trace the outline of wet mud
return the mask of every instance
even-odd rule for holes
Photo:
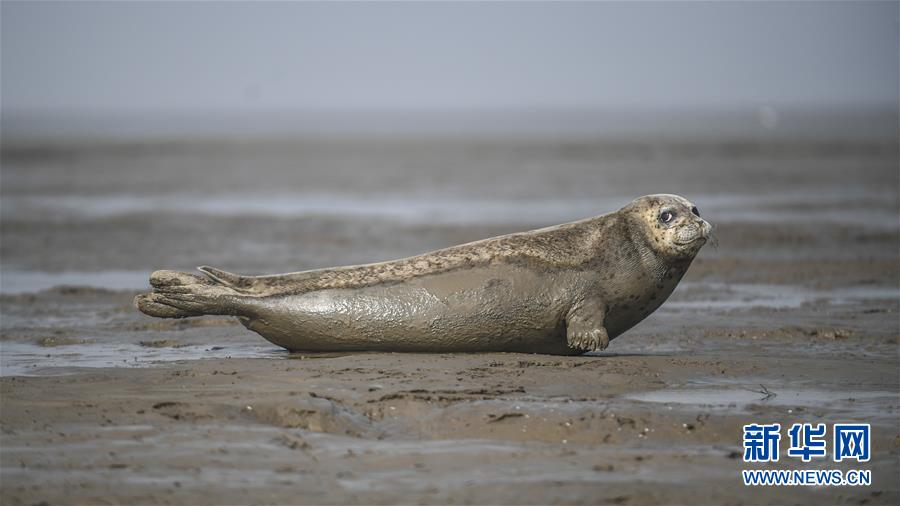
[[[383,143],[212,144],[4,150],[0,244],[0,502],[11,505],[141,503],[194,504],[551,504],[895,504],[900,502],[900,328],[896,149],[877,143],[764,144],[678,143],[517,144]],[[718,248],[705,247],[668,302],[641,324],[612,341],[604,352],[572,357],[520,354],[287,353],[225,317],[157,321],[139,314],[130,304],[152,270],[210,264],[252,275],[396,258],[477,239],[599,214],[637,195],[664,191],[685,194],[717,228]],[[867,464],[785,459],[767,468],[872,470],[873,485],[865,487],[748,488],[741,485],[743,423],[872,423],[872,456]],[[251,198],[229,211],[242,194],[280,193],[288,205],[270,207]],[[240,167],[258,168],[252,178]]]

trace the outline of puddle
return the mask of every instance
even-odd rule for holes
[[[36,376],[63,375],[73,373],[72,368],[106,368],[113,367],[136,368],[151,367],[177,361],[195,360],[215,358],[284,358],[288,355],[286,351],[273,345],[238,345],[224,346],[197,345],[178,347],[151,348],[135,344],[120,344],[116,345],[108,343],[78,344],[48,348],[26,343],[6,341],[0,344],[0,376]]]
[[[372,219],[377,218],[412,224],[452,224],[467,223],[488,224],[565,222],[598,214],[604,209],[614,210],[628,202],[623,199],[612,199],[608,202],[599,202],[595,199],[546,199],[526,200],[468,199],[403,195],[366,196],[346,194],[312,193],[284,193],[276,194],[158,195],[100,196],[57,196],[51,197],[35,196],[11,198],[4,202],[3,212],[24,216],[50,213],[79,216],[83,218],[104,218],[137,213],[192,213],[216,216],[239,216],[256,215],[280,217],[330,216]]]
[[[584,198],[492,199],[402,194],[363,195],[350,193],[300,192],[283,192],[272,194],[188,194],[65,196],[12,196],[4,199],[1,212],[17,219],[44,219],[48,214],[87,219],[105,218],[138,213],[192,213],[216,216],[244,216],[251,215],[280,217],[333,216],[366,219],[377,218],[412,224],[525,224],[566,222],[616,210],[631,199],[613,196]],[[693,199],[713,223],[740,222],[759,223],[788,222],[807,223],[811,221],[847,224],[875,228],[896,229],[898,221],[894,195],[889,192],[856,192],[846,189],[843,193],[785,192],[766,195],[694,195]]]
[[[865,300],[887,300],[900,301],[900,289],[884,287],[843,287],[830,290],[816,290],[796,285],[707,283],[683,282],[679,286],[673,297],[662,306],[660,310],[671,310],[746,309],[756,307],[779,308],[798,308],[808,304],[819,302],[835,305],[843,305]]]
[[[149,287],[149,271],[109,270],[105,271],[85,272],[72,271],[51,273],[52,272],[4,270],[0,274],[0,294],[16,294],[37,292],[59,286],[73,286],[99,288],[110,290],[136,290]]]
[[[730,383],[719,388],[704,386],[666,389],[625,395],[625,399],[642,402],[693,407],[701,406],[714,409],[743,410],[752,405],[764,405],[791,408],[807,408],[837,413],[851,413],[854,418],[865,417],[865,419],[895,418],[897,412],[900,408],[900,393],[885,391],[871,391],[804,389],[772,387],[763,388],[748,381],[746,387]]]
[[[652,450],[628,448],[590,447],[578,449],[584,464],[573,465],[570,454],[560,452],[559,445],[530,442],[503,442],[479,439],[430,440],[404,439],[377,440],[242,424],[228,425],[182,424],[163,430],[144,425],[110,428],[79,425],[60,426],[60,432],[79,435],[74,442],[60,437],[48,444],[45,431],[21,431],[4,446],[10,462],[26,461],[30,466],[7,465],[0,470],[3,479],[22,484],[58,487],[73,483],[99,484],[114,482],[129,487],[172,487],[178,481],[181,491],[207,489],[211,486],[226,490],[260,489],[258,497],[269,497],[273,489],[302,490],[313,496],[325,498],[342,490],[357,493],[404,493],[434,490],[450,495],[468,487],[486,487],[551,483],[644,482],[679,483],[690,478],[678,459],[686,455],[710,455],[720,459],[721,452],[713,449],[670,445],[652,448],[654,460],[635,469],[598,472],[591,463],[629,461]],[[287,433],[310,444],[301,452],[279,442]],[[114,452],[97,451],[98,445]]]

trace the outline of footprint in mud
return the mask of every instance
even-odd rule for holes
[[[326,398],[312,397],[287,404],[282,403],[266,405],[255,405],[253,411],[256,418],[261,422],[283,428],[297,428],[317,432],[347,435],[358,437],[374,433],[375,429],[371,420],[367,417],[341,404]]]
[[[91,341],[84,339],[79,339],[61,336],[51,336],[37,339],[34,342],[37,346],[49,348],[61,346],[66,346],[82,344],[87,344]]]
[[[139,341],[139,345],[143,347],[150,348],[177,348],[186,347],[190,345],[175,340],[167,339],[159,340]]]
[[[286,433],[279,436],[280,437],[275,438],[273,442],[284,446],[290,449],[295,450],[307,451],[312,447],[309,442],[300,436],[299,435]]]
[[[493,423],[513,418],[517,418],[524,417],[524,413],[514,412],[509,413],[495,414],[487,414],[487,423]]]
[[[152,406],[153,410],[162,415],[180,421],[195,421],[205,419],[210,419],[215,417],[214,410],[204,406],[194,406],[189,403],[165,401],[157,403]]]

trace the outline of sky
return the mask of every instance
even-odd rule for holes
[[[92,3],[2,2],[2,105],[5,111],[48,111],[365,110],[633,108],[889,105],[898,103],[900,56],[900,2],[886,2],[478,3],[316,3],[110,2]]]

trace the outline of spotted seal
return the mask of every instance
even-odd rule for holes
[[[173,271],[155,271],[150,278],[152,292],[136,296],[135,305],[145,314],[168,319],[207,315],[236,315],[244,325],[275,344],[294,351],[373,351],[450,352],[508,351],[557,354],[574,354],[605,349],[609,342],[648,316],[668,298],[711,233],[711,228],[693,204],[681,196],[660,194],[640,197],[613,213],[551,227],[491,238],[393,261],[266,276],[241,276],[210,267],[199,267],[206,277]]]

